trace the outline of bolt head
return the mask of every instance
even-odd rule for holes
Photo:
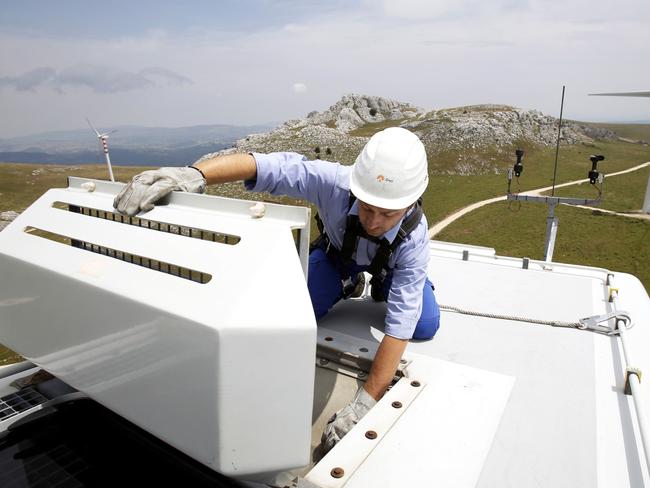
[[[344,472],[343,468],[337,467],[336,467],[332,469],[330,473],[332,477],[336,478],[340,478],[344,476]]]
[[[415,387],[419,387],[421,385],[419,381],[412,381],[411,384],[411,386]]]
[[[370,430],[365,433],[365,437],[369,439],[373,440],[377,438],[377,433],[374,431]]]
[[[402,408],[402,403],[398,401],[394,401],[393,403],[392,401],[392,407],[396,408],[397,409]]]

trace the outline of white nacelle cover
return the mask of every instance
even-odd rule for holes
[[[199,461],[226,475],[247,478],[309,464],[316,339],[316,324],[306,284],[310,209],[268,204],[262,213],[248,211],[254,202],[201,195],[174,193],[167,202],[134,220],[118,215],[111,205],[122,184],[71,178],[68,189],[50,189],[0,234],[0,342],[72,385],[87,395]],[[298,231],[300,255],[292,232]]]

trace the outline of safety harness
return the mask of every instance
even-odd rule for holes
[[[324,225],[318,214],[314,217],[321,235],[312,244],[312,250],[317,247],[323,248],[328,257],[339,269],[341,276],[347,277],[342,280],[343,288],[343,298],[348,298],[354,290],[356,285],[348,271],[353,263],[352,256],[357,248],[360,238],[364,238],[378,245],[377,251],[367,270],[371,275],[372,297],[377,301],[386,301],[381,292],[385,280],[392,269],[387,265],[393,253],[406,238],[418,226],[423,214],[421,197],[415,204],[415,208],[402,222],[397,234],[391,244],[385,237],[380,239],[367,234],[361,225],[358,215],[349,214],[349,211],[356,200],[355,196],[350,192],[347,221],[341,249],[337,249],[325,232]]]

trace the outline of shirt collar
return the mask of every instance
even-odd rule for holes
[[[414,210],[411,207],[398,222],[395,226],[390,229],[378,239],[386,238],[390,244],[392,243],[397,235],[404,219]],[[358,204],[358,199],[354,201],[354,202],[347,215],[359,215]]]

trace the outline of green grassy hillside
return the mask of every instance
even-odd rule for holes
[[[650,221],[615,216],[567,206],[560,206],[555,210],[559,220],[558,234],[552,261],[600,267],[613,271],[631,273],[638,277],[648,291],[650,287]],[[464,243],[494,248],[499,255],[526,257],[539,260],[543,259],[547,209],[544,204],[511,202],[499,202],[481,208],[464,216],[443,230],[435,238],[443,241]]]

